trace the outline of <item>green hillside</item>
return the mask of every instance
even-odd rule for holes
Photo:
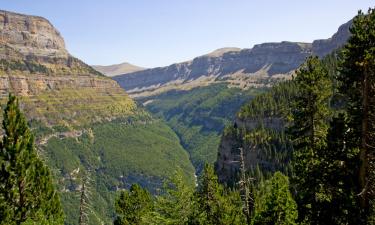
[[[7,92],[13,92],[19,97],[21,108],[25,113],[36,138],[37,147],[40,155],[52,169],[58,189],[61,193],[63,208],[66,216],[65,224],[77,224],[79,208],[79,195],[84,177],[90,177],[89,188],[90,198],[88,212],[91,224],[111,224],[113,219],[115,194],[117,190],[128,188],[133,183],[139,183],[155,194],[162,185],[163,181],[179,168],[184,172],[186,182],[193,183],[195,170],[189,159],[189,155],[180,144],[178,138],[171,128],[161,120],[153,118],[146,110],[139,106],[113,81],[97,73],[91,73],[92,69],[80,61],[71,59],[73,63],[69,66],[63,64],[41,63],[32,59],[26,60],[1,60],[0,65],[0,78],[9,83],[2,92],[0,103],[3,108],[7,98]]]
[[[263,89],[254,89],[244,90],[237,88],[228,88],[226,83],[195,88],[191,90],[174,90],[159,95],[141,99],[139,101],[146,104],[146,108],[155,115],[164,119],[168,124],[176,133],[180,139],[182,145],[189,153],[193,164],[198,171],[201,171],[205,162],[214,163],[217,157],[217,151],[220,141],[220,137],[225,125],[232,122],[236,113],[243,104],[251,99],[257,94],[264,91]]]

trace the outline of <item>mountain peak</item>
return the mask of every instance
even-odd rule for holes
[[[98,71],[110,77],[118,75],[121,75],[134,72],[140,71],[146,69],[146,68],[141,67],[125,62],[123,63],[105,66],[97,65],[93,65],[92,67]]]

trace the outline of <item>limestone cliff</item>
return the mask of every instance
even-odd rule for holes
[[[68,53],[65,48],[65,44],[63,39],[60,34],[49,21],[41,17],[24,15],[0,10],[0,44],[8,46],[21,54],[25,57],[30,56],[35,56],[39,58],[51,57],[60,58],[68,58]],[[0,58],[8,58],[11,56],[1,53]]]
[[[328,39],[321,40],[317,40],[312,43],[296,43],[292,42],[270,43],[259,44],[250,49],[242,49],[242,50],[231,48],[219,50],[220,54],[209,54],[195,58],[191,61],[175,64],[165,67],[150,69],[118,76],[114,77],[117,82],[131,94],[135,96],[153,95],[173,88],[178,89],[188,85],[204,85],[204,83],[220,82],[225,81],[232,85],[244,88],[265,85],[281,78],[288,78],[293,71],[301,65],[307,56],[312,55],[324,56],[333,50],[344,44],[349,36],[349,28],[351,21],[338,28],[338,32]]]
[[[24,109],[28,114],[29,119],[41,121],[47,125],[66,124],[76,125],[100,120],[104,118],[113,118],[131,113],[136,109],[136,105],[119,86],[116,82],[104,76],[89,66],[69,54],[65,47],[64,39],[48,20],[41,17],[24,15],[0,10],[0,101],[4,102],[9,91],[21,97]]]
[[[193,182],[194,169],[187,154],[179,143],[177,136],[164,122],[154,119],[143,109],[139,107],[115,81],[103,75],[70,54],[65,48],[64,40],[56,29],[44,18],[0,11],[0,106],[3,107],[9,92],[17,95],[21,106],[35,135],[39,155],[43,158],[54,173],[58,188],[62,196],[62,203],[66,217],[65,224],[75,224],[78,217],[79,200],[76,194],[80,189],[82,173],[91,178],[90,194],[90,224],[112,224],[115,190],[127,188],[133,183],[139,183],[151,190],[155,190],[161,186],[163,180],[171,175],[178,168],[182,168],[186,175],[186,179]]]

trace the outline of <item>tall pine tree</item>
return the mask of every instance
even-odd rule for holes
[[[4,135],[0,147],[0,224],[8,225],[25,223],[30,224],[63,224],[63,214],[58,193],[55,191],[50,171],[38,156],[34,144],[34,138],[30,130],[27,125],[26,119],[19,109],[18,101],[15,96],[9,94],[9,99],[4,112],[4,117],[3,125]]]
[[[322,161],[320,156],[323,154],[326,148],[326,138],[328,130],[328,120],[330,115],[329,102],[332,92],[331,82],[326,71],[321,62],[317,57],[309,57],[306,62],[297,73],[294,81],[299,91],[295,101],[295,106],[292,111],[293,121],[293,125],[290,130],[294,146],[294,158],[293,163],[295,175],[294,180],[298,194],[298,203],[300,214],[300,219],[307,219],[313,224],[319,224],[325,219],[321,217],[321,203],[327,201],[324,194],[322,194],[322,185],[323,181],[321,180],[322,172],[320,169]]]
[[[231,190],[225,190],[223,186],[218,183],[218,179],[216,175],[212,166],[208,164],[206,164],[202,175],[200,181],[197,192],[197,204],[198,204],[196,217],[198,221],[194,221],[193,224],[221,225],[232,224],[241,224],[245,223],[245,219],[242,210],[242,204],[241,199],[239,193],[230,191]]]
[[[266,181],[264,185],[260,185],[259,190],[260,193],[256,196],[259,198],[256,202],[257,204],[254,218],[253,225],[295,225],[298,215],[297,209],[297,205],[292,196],[289,190],[289,182],[288,177],[284,175],[280,172],[276,172],[270,179]]]
[[[341,66],[341,74],[339,78],[341,82],[341,92],[347,99],[347,109],[349,120],[348,124],[350,133],[350,138],[347,146],[352,149],[357,148],[360,152],[360,166],[358,176],[360,205],[363,213],[363,218],[368,218],[371,211],[374,211],[375,183],[375,167],[374,163],[375,157],[375,71],[375,9],[370,9],[367,14],[360,12],[353,21],[353,25],[350,30],[351,36],[343,50],[343,58]]]

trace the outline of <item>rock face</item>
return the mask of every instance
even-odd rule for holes
[[[273,78],[281,77],[277,75],[288,75],[302,64],[307,56],[312,55],[324,56],[344,44],[349,36],[349,28],[351,21],[341,26],[336,34],[331,38],[323,40],[317,40],[312,43],[297,43],[291,42],[271,43],[267,43],[256,45],[251,49],[221,49],[215,52],[220,54],[209,54],[196,58],[191,61],[175,64],[165,67],[150,69],[113,77],[117,82],[131,94],[137,94],[148,91],[148,92],[167,87],[168,85],[187,84],[197,80],[202,77],[210,77],[216,81],[224,80],[228,81],[242,79],[244,82],[254,74],[262,77]]]
[[[292,144],[287,137],[286,128],[290,123],[289,115],[292,107],[292,103],[297,93],[294,85],[289,82],[283,82],[272,88],[269,91],[259,95],[249,102],[242,106],[236,116],[233,126],[227,127],[221,138],[217,160],[215,166],[216,172],[220,181],[230,184],[237,181],[237,177],[240,167],[239,160],[241,147],[244,151],[244,162],[246,170],[255,176],[262,172],[264,176],[275,171],[281,171],[287,174],[290,172],[289,159],[290,161],[292,150]]]
[[[4,107],[9,91],[18,96],[22,110],[26,116],[34,134],[39,155],[44,158],[52,169],[62,196],[62,203],[66,217],[65,224],[76,224],[78,202],[75,194],[82,184],[82,173],[92,178],[93,184],[89,191],[93,193],[91,200],[93,207],[88,214],[91,224],[112,224],[114,208],[112,200],[116,190],[127,188],[130,183],[140,183],[151,190],[160,189],[162,181],[178,168],[182,168],[187,179],[193,181],[194,168],[174,132],[164,122],[152,118],[146,111],[139,107],[115,81],[101,74],[78,59],[71,56],[64,47],[64,41],[57,30],[46,20],[42,18],[1,11],[0,34],[0,107]],[[0,127],[0,137],[3,132]]]
[[[62,121],[58,119],[47,119],[53,114],[47,111],[55,108],[56,113],[63,113],[65,121],[77,123],[81,118],[75,115],[83,115],[97,121],[107,108],[116,108],[119,114],[125,111],[118,108],[124,106],[131,110],[135,109],[135,104],[120,87],[115,81],[105,77],[86,64],[70,55],[66,49],[64,41],[60,34],[49,21],[41,17],[24,15],[0,10],[0,103],[4,102],[9,91],[23,98],[24,106],[24,111],[29,112],[29,119],[41,120],[53,125]],[[86,104],[87,112],[76,112],[77,107],[73,105],[69,108],[67,103],[74,100],[76,104]],[[41,99],[41,96],[49,96],[49,99]],[[108,117],[116,116],[108,111]],[[92,104],[90,109],[88,103]],[[57,102],[55,98],[60,98]]]
[[[0,10],[0,45],[6,45],[17,51],[26,57],[31,55],[36,56],[41,58],[45,57],[68,58],[68,53],[65,48],[65,44],[63,39],[60,34],[49,21],[41,17],[31,16],[24,15]],[[0,55],[1,58],[8,58],[10,55]]]

